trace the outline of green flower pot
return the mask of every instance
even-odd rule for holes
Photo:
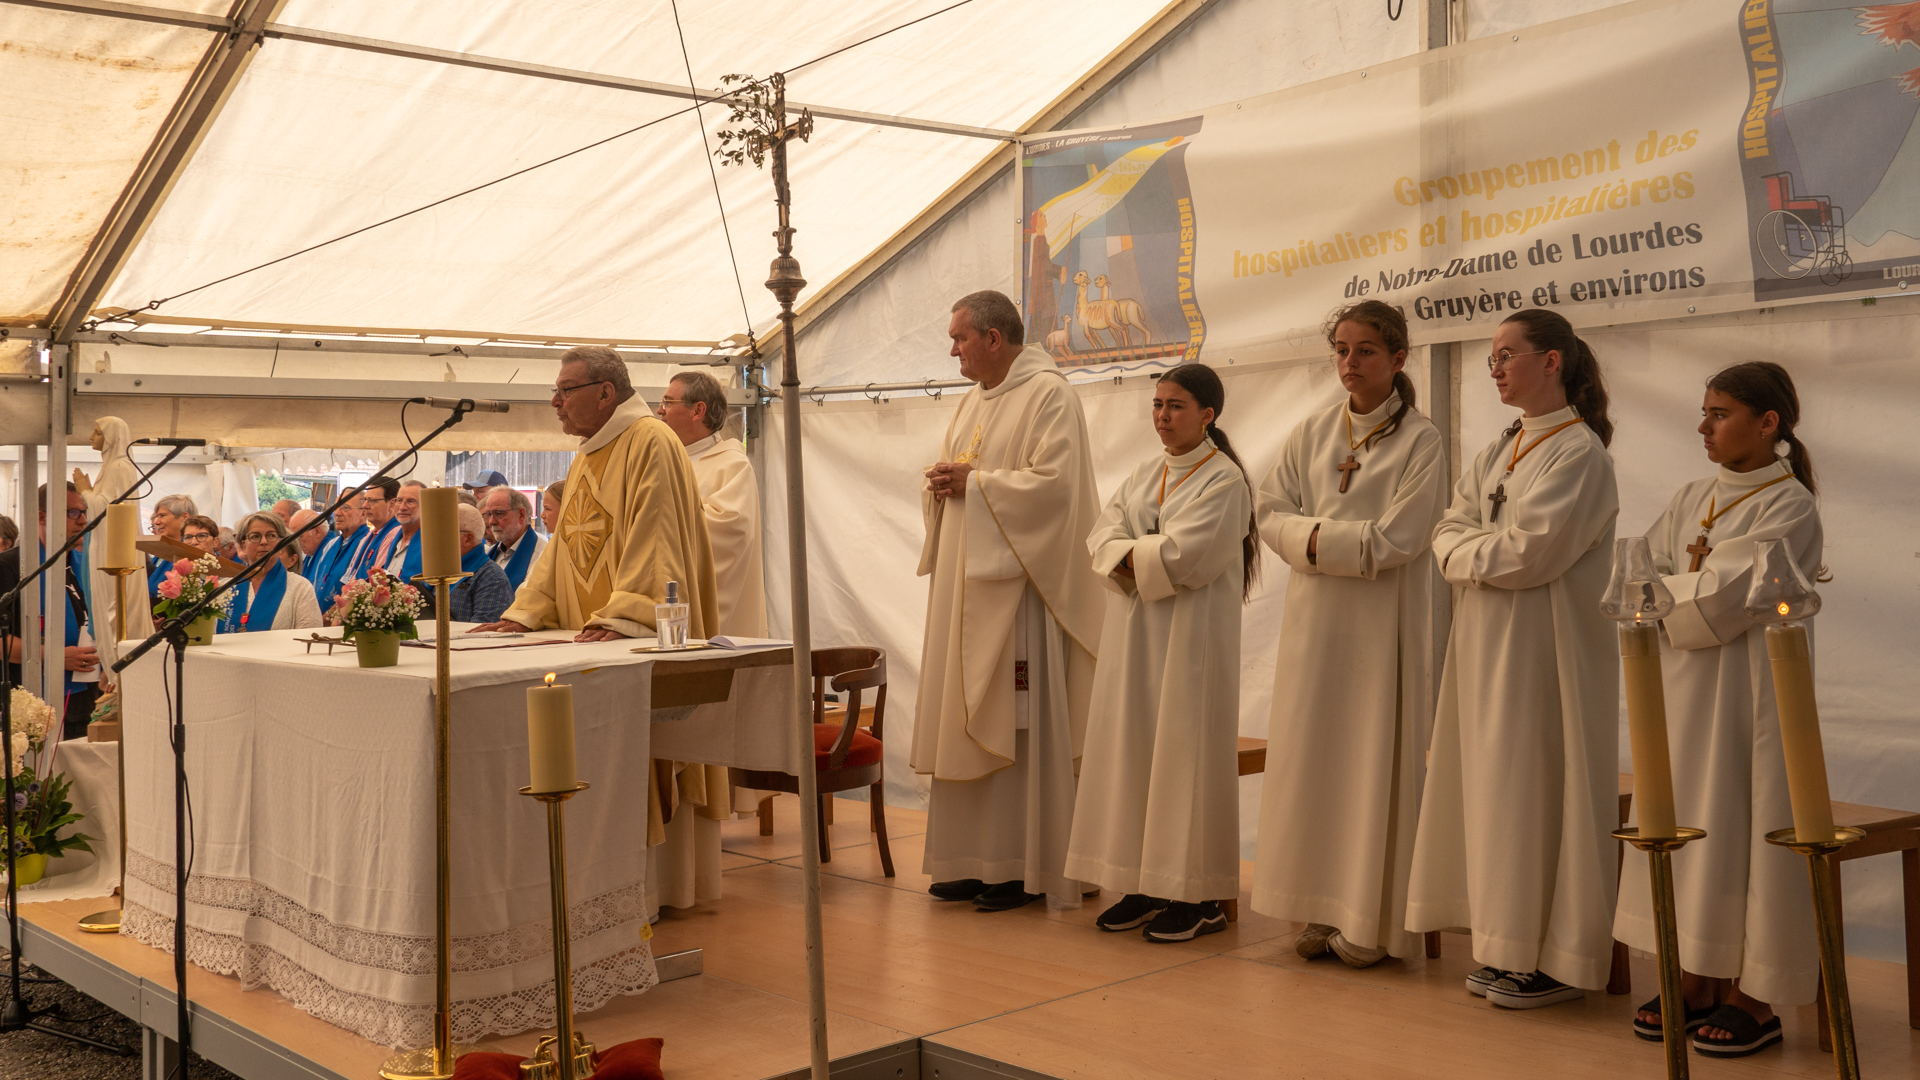
[[[49,857],[41,852],[17,856],[15,865],[17,877],[15,882],[19,886],[31,885],[40,881],[45,872]]]
[[[218,618],[218,614],[209,614],[187,625],[187,645],[192,646],[204,646],[213,644]]]
[[[363,668],[388,667],[397,666],[400,635],[396,632],[385,632],[362,630],[354,632],[353,638],[358,654],[359,666]]]

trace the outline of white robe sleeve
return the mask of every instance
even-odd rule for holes
[[[1224,469],[1215,473],[1205,488],[1161,521],[1162,532],[1141,538],[1135,545],[1134,567],[1140,598],[1151,601],[1172,597],[1178,587],[1199,590],[1240,564],[1242,557],[1241,539],[1248,533],[1252,498],[1238,469]]]
[[[1314,574],[1322,571],[1306,556],[1307,544],[1315,528],[1327,520],[1307,513],[1300,478],[1306,455],[1301,424],[1290,436],[1273,468],[1261,486],[1256,503],[1258,528],[1262,541],[1282,558],[1296,573]]]
[[[1451,508],[1435,531],[1434,550],[1447,581],[1458,585],[1519,590],[1541,586],[1560,578],[1588,551],[1617,511],[1617,494],[1605,489],[1612,481],[1606,451],[1588,438],[1553,449],[1553,456],[1522,497],[1507,503],[1508,519],[1504,524],[1480,521],[1480,469],[1463,474]]]
[[[1760,540],[1788,538],[1804,573],[1811,579],[1819,567],[1806,565],[1822,545],[1821,528],[1814,499],[1795,483],[1797,497],[1781,497],[1770,502],[1744,534],[1713,545],[1699,572],[1668,577],[1666,582],[1675,593],[1676,608],[1664,621],[1671,645],[1682,650],[1710,648],[1729,643],[1749,631],[1754,624],[1744,611],[1744,603],[1751,584],[1754,546]]]
[[[1424,554],[1428,547],[1432,521],[1445,490],[1443,475],[1447,465],[1437,432],[1425,428],[1414,435],[1417,443],[1386,512],[1376,520],[1328,520],[1320,523],[1316,551],[1317,567],[1320,573],[1374,580],[1381,571],[1401,566]]]
[[[1133,551],[1137,541],[1129,524],[1129,497],[1135,482],[1134,477],[1129,477],[1116,490],[1104,509],[1087,541],[1093,567],[1110,590],[1126,595],[1135,591],[1134,578],[1115,572],[1129,553]]]

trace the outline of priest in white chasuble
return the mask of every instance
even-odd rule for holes
[[[1250,484],[1224,431],[1214,421],[1226,404],[1224,386],[1210,366],[1183,363],[1162,375],[1154,392],[1152,419],[1163,448],[1122,481],[1086,542],[1094,567],[1109,583],[1099,676],[1092,701],[1066,872],[1120,895],[1095,921],[1101,929],[1116,932],[1139,928],[1149,942],[1176,942],[1227,929],[1220,901],[1237,897],[1240,883],[1237,744],[1242,606],[1258,555]]]
[[[664,600],[667,582],[675,580],[690,607],[689,636],[705,638],[716,631],[717,609],[713,562],[693,470],[679,441],[633,391],[625,362],[611,348],[581,345],[564,353],[552,400],[564,432],[582,439],[566,480],[566,500],[559,528],[540,554],[501,620],[477,629],[513,631],[554,628],[580,631],[576,640],[593,641],[648,635],[654,628],[654,606]],[[649,798],[649,845],[665,840],[660,798]],[[704,786],[688,783],[668,802],[708,803]]]
[[[1647,534],[1655,562],[1677,602],[1664,622],[1661,653],[1677,821],[1708,834],[1673,855],[1678,941],[1688,1024],[1696,1048],[1710,1055],[1743,1056],[1780,1040],[1776,1008],[1814,1001],[1820,974],[1814,914],[1803,857],[1765,841],[1766,832],[1794,825],[1764,626],[1749,619],[1744,611],[1757,541],[1785,538],[1810,581],[1820,573],[1824,542],[1809,451],[1794,430],[1801,413],[1791,376],[1776,363],[1748,362],[1725,369],[1708,381],[1700,430],[1716,473],[1683,485]],[[1646,861],[1629,857],[1624,865],[1613,934],[1619,941],[1651,952],[1657,947]],[[1660,999],[1656,996],[1637,1015],[1634,1029],[1647,1038],[1661,1039]],[[1736,979],[1733,991],[1716,1009],[1716,979]]]
[[[1102,587],[1083,546],[1099,515],[1084,413],[1073,390],[1044,350],[1022,345],[1024,330],[1018,309],[1001,293],[986,291],[963,297],[953,308],[949,332],[962,375],[977,384],[961,399],[922,497],[926,530],[919,574],[932,577],[910,767],[931,777],[924,869],[935,879],[930,891],[942,900],[972,900],[982,910],[1008,910],[1047,895],[1052,903],[1077,906],[1083,889],[1063,873],[1103,612]]]
[[[1414,388],[1403,371],[1409,343],[1401,312],[1378,301],[1364,301],[1334,314],[1327,336],[1347,399],[1304,420],[1291,434],[1257,498],[1261,537],[1291,568],[1280,636],[1251,906],[1263,914],[1310,925],[1295,941],[1302,957],[1335,956],[1355,967],[1421,954],[1421,937],[1406,930],[1407,889],[1433,716],[1433,638],[1436,616],[1431,536],[1447,504],[1448,460],[1438,429],[1414,407]]]
[[[1523,414],[1464,470],[1434,538],[1434,554],[1444,578],[1457,587],[1409,885],[1407,929],[1414,932],[1470,927],[1477,969],[1467,980],[1468,989],[1508,1008],[1533,1008],[1578,998],[1608,981],[1616,874],[1619,664],[1615,628],[1597,607],[1610,575],[1617,503],[1606,396],[1597,360],[1562,316],[1531,308],[1499,325],[1488,362],[1502,401]]]
[[[714,557],[718,619],[716,633],[748,637],[766,637],[767,629],[759,529],[759,496],[753,470],[740,440],[720,437],[728,414],[724,390],[712,376],[698,371],[675,374],[661,399],[658,416],[685,446],[699,486],[702,509]],[[721,897],[721,826],[731,789],[725,767],[675,763],[683,804],[692,785],[691,771],[702,771],[703,805],[698,813],[676,813],[667,826],[666,843],[649,850],[648,903],[652,911],[661,906],[681,908]],[[733,807],[750,811],[766,793],[741,790]]]

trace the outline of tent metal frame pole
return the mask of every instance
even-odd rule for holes
[[[727,96],[722,90],[698,92],[684,86],[527,62],[268,22],[260,30],[265,37],[441,64],[691,101],[722,103]],[[187,12],[176,12],[107,0],[0,0],[4,3],[227,33],[233,28],[231,21]],[[1018,137],[1015,132],[942,121],[795,102],[789,102],[789,108],[810,110],[814,117],[1004,142]]]
[[[39,445],[31,443],[20,445],[17,469],[18,482],[17,517],[22,533],[19,543],[24,544],[36,521],[39,462]],[[38,635],[23,632],[19,634],[21,645],[22,677],[18,685],[30,689],[42,686],[43,639]],[[19,596],[20,628],[38,625],[41,590],[28,589]]]
[[[47,482],[45,551],[56,551],[66,543],[69,527],[66,511],[65,487],[67,480],[66,435],[69,427],[71,346],[56,344],[49,350],[48,373],[50,382],[48,404],[49,436],[47,446]],[[69,557],[62,554],[48,570],[40,590],[43,601],[43,636],[42,655],[48,659],[43,668],[43,684],[37,688],[43,700],[53,706],[57,723],[64,719],[65,659],[64,652],[68,606],[65,601]],[[36,515],[40,512],[36,493]]]
[[[282,10],[287,0],[236,0],[228,32],[212,41],[134,173],[51,310],[47,321],[56,343],[69,343],[121,269],[168,196],[251,60],[266,24]]]

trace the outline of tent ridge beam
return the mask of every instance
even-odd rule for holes
[[[97,330],[74,335],[75,344],[167,348],[224,348],[279,351],[287,357],[316,353],[363,353],[393,355],[418,355],[449,360],[493,358],[558,361],[567,346],[502,343],[484,344],[457,344],[373,338],[304,337],[291,335],[165,334]],[[698,366],[730,365],[741,361],[728,354],[675,353],[628,344],[610,345],[628,363]]]
[[[726,96],[722,91],[694,92],[690,87],[409,44],[272,23],[264,29],[268,37],[313,44],[598,87],[724,105]],[[1018,133],[961,124],[791,102],[789,109],[808,109],[816,117],[999,141],[1015,139]]]
[[[173,9],[165,9],[108,0],[0,0],[8,4],[74,13],[226,33],[233,29],[232,21],[223,17]]]

